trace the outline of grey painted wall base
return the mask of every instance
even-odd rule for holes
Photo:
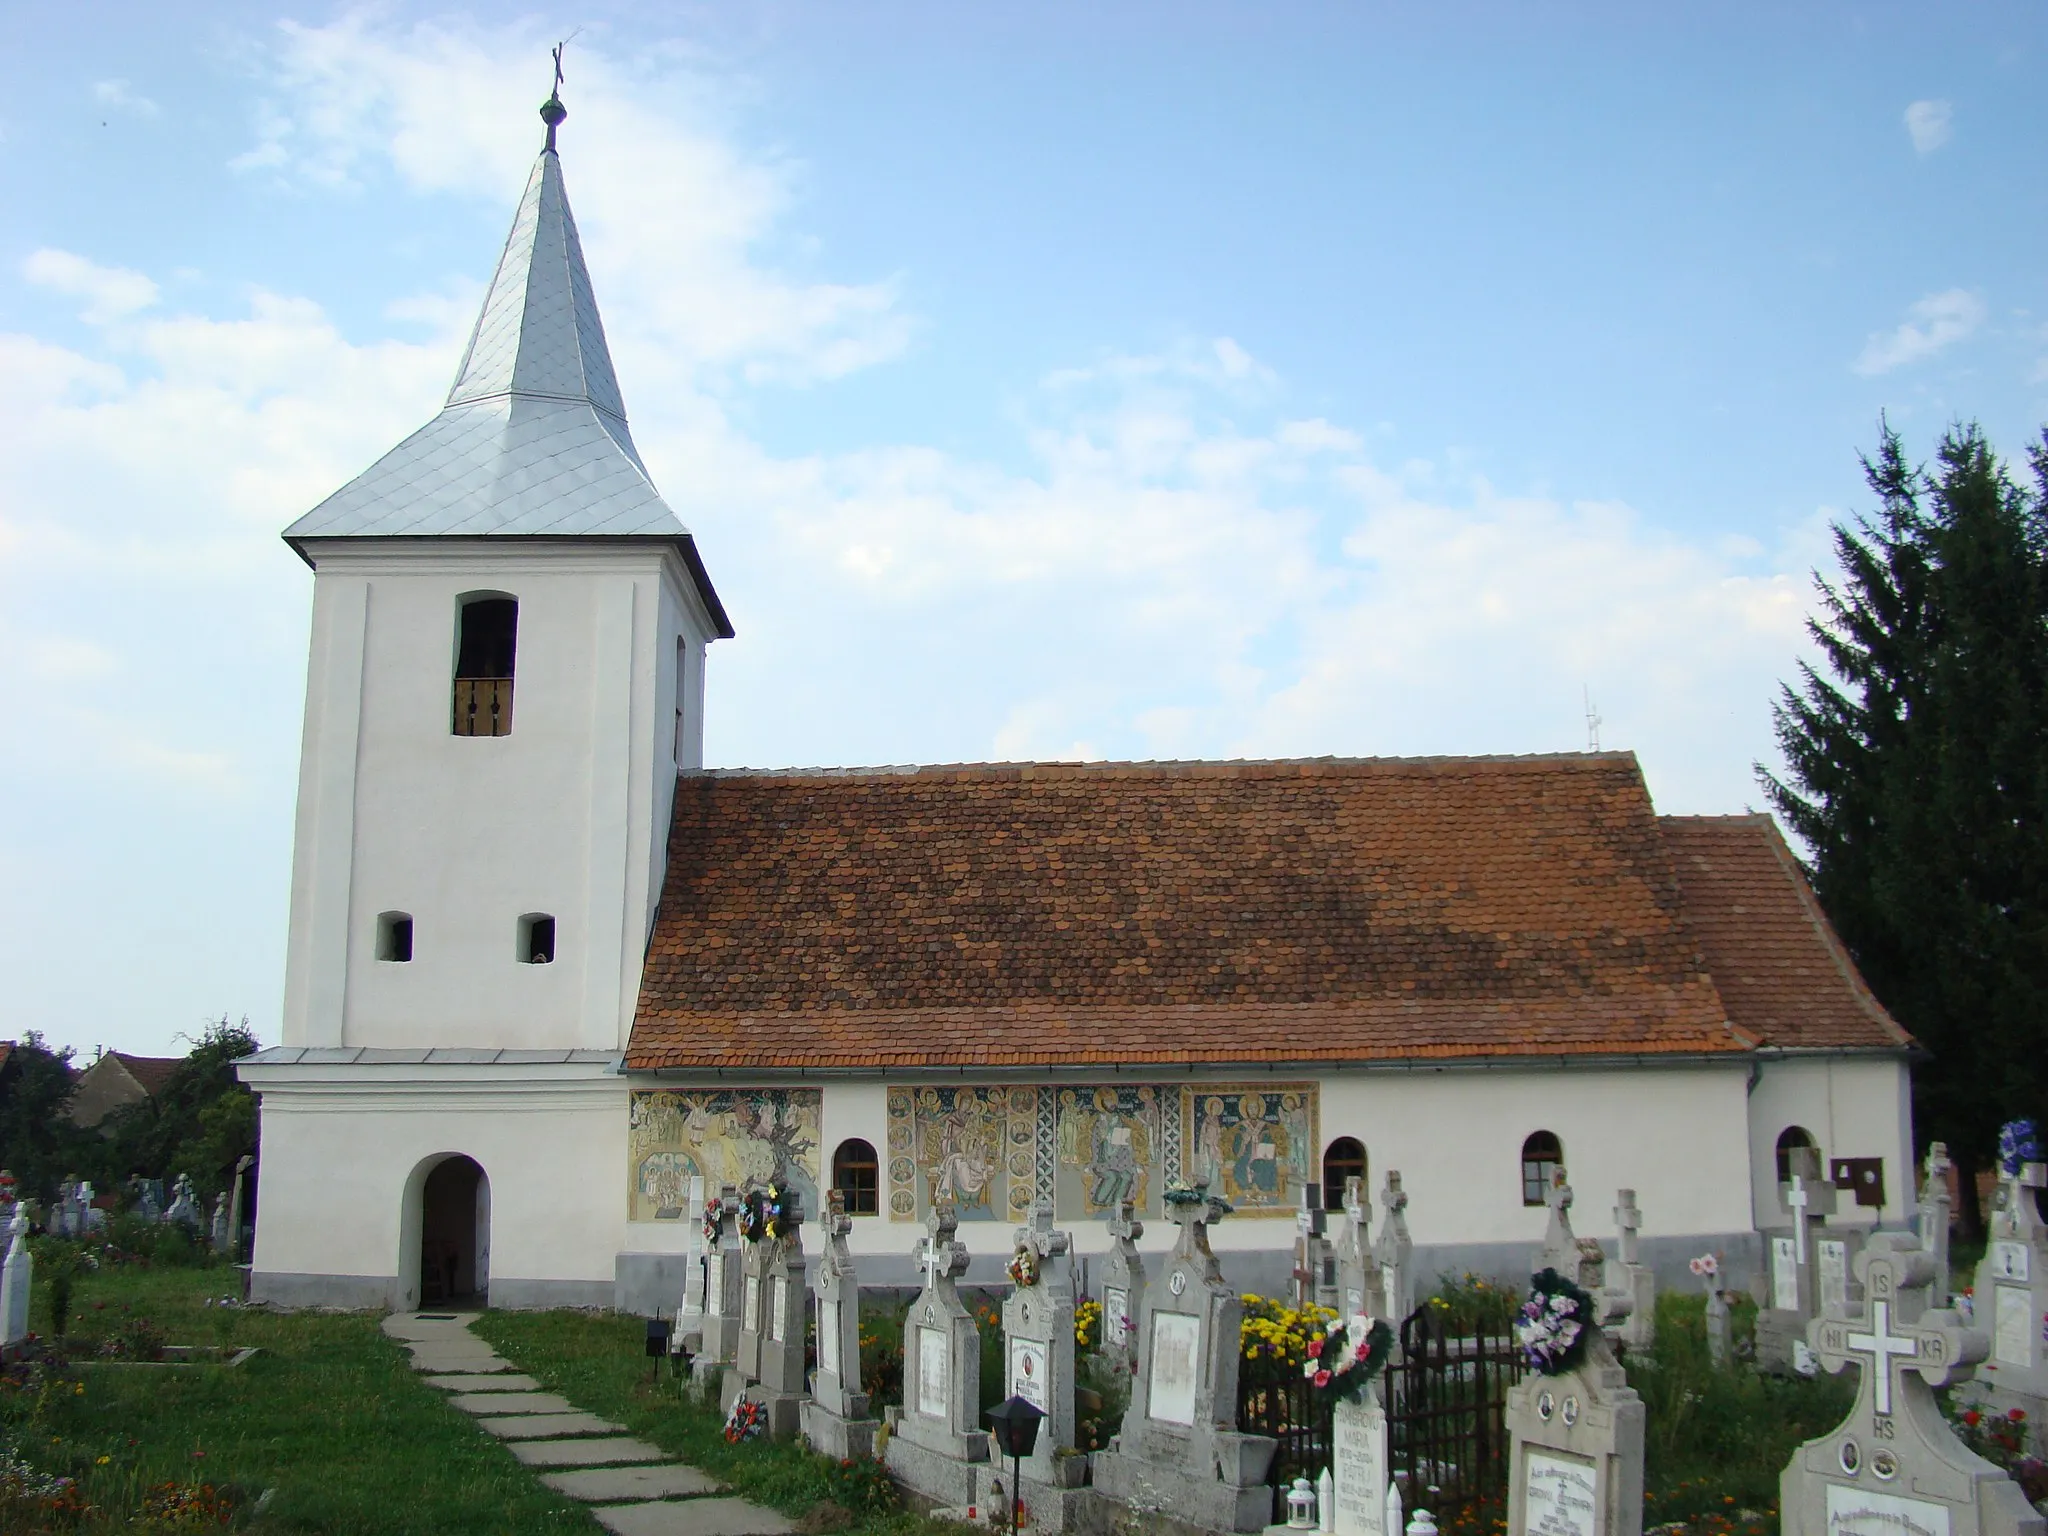
[[[491,1307],[509,1310],[537,1310],[559,1308],[607,1309],[613,1305],[615,1286],[611,1282],[582,1280],[515,1279],[492,1276],[489,1284],[487,1303]]]
[[[622,1252],[616,1256],[613,1296],[609,1304],[620,1313],[648,1317],[673,1317],[680,1308],[684,1298],[689,1257],[683,1254]]]
[[[251,1302],[289,1309],[362,1310],[387,1310],[392,1306],[397,1288],[396,1276],[334,1275],[252,1271],[249,1292]]]

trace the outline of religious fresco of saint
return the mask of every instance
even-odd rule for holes
[[[1181,1091],[1185,1121],[1191,1132],[1184,1153],[1185,1177],[1207,1181],[1211,1191],[1229,1200],[1239,1215],[1291,1215],[1302,1207],[1318,1153],[1317,1093],[1313,1084],[1264,1084],[1257,1086],[1185,1086]]]
[[[774,1183],[795,1191],[807,1216],[819,1211],[822,1091],[817,1089],[755,1089],[704,1091],[636,1091],[631,1094],[629,1144],[632,1220],[675,1220],[702,1215],[685,1210],[690,1177],[702,1175],[708,1193],[728,1183],[742,1189]]]
[[[890,1088],[887,1095],[889,1212],[892,1221],[921,1221],[932,1202],[953,1202],[961,1222],[1013,1222],[1025,1219],[1040,1187],[1039,1120],[1041,1089],[1032,1086]]]
[[[1059,1088],[1057,1092],[1057,1166],[1055,1176],[1055,1208],[1060,1219],[1097,1220],[1114,1211],[1121,1200],[1131,1199],[1145,1219],[1159,1218],[1169,1142],[1167,1119],[1172,1117],[1177,1132],[1181,1106],[1177,1093],[1150,1085]]]

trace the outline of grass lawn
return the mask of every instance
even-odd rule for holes
[[[401,1348],[366,1314],[272,1314],[206,1307],[203,1298],[235,1290],[231,1270],[121,1269],[85,1276],[75,1290],[73,1340],[96,1340],[138,1312],[160,1324],[172,1344],[254,1346],[263,1351],[239,1369],[169,1369],[84,1363],[51,1391],[0,1394],[0,1429],[37,1468],[78,1477],[88,1499],[106,1513],[79,1529],[121,1528],[156,1483],[203,1480],[276,1495],[257,1526],[265,1531],[445,1535],[602,1531],[581,1507],[553,1493],[412,1371]],[[47,1334],[48,1313],[39,1309],[30,1326]],[[37,1286],[38,1309],[48,1306],[47,1287]]]
[[[523,1370],[583,1408],[615,1422],[728,1484],[733,1491],[799,1520],[827,1499],[856,1515],[846,1530],[885,1536],[937,1536],[960,1529],[909,1514],[862,1507],[861,1490],[873,1482],[856,1479],[837,1463],[796,1444],[726,1443],[717,1410],[683,1398],[678,1384],[664,1369],[658,1383],[651,1383],[644,1354],[645,1324],[642,1318],[568,1311],[534,1312],[486,1312],[472,1330]]]

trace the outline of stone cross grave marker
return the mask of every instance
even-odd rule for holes
[[[741,1313],[733,1363],[726,1371],[721,1403],[728,1413],[734,1400],[762,1379],[762,1346],[770,1324],[770,1293],[768,1269],[773,1243],[759,1232],[758,1224],[765,1220],[762,1207],[768,1196],[767,1190],[756,1187],[743,1195],[740,1216],[740,1293]],[[749,1224],[755,1224],[756,1236],[748,1237]]]
[[[1923,1249],[1930,1254],[1935,1265],[1935,1277],[1929,1292],[1928,1305],[1937,1308],[1949,1307],[1952,1292],[1949,1255],[1952,1206],[1949,1178],[1952,1167],[1945,1143],[1937,1141],[1931,1144],[1923,1166],[1923,1176],[1917,1207],[1917,1226]]]
[[[28,1331],[29,1306],[33,1272],[33,1259],[26,1245],[28,1222],[25,1200],[18,1200],[12,1204],[12,1213],[7,1225],[5,1256],[0,1262],[0,1345],[11,1346],[23,1339]]]
[[[1400,1327],[1415,1308],[1410,1260],[1412,1246],[1405,1215],[1408,1199],[1398,1170],[1388,1170],[1380,1199],[1383,1214],[1373,1253],[1381,1275],[1381,1313],[1395,1330],[1398,1338]]]
[[[802,1408],[803,1435],[819,1453],[841,1459],[872,1455],[876,1424],[870,1415],[869,1399],[860,1386],[860,1305],[857,1273],[847,1242],[853,1223],[845,1211],[843,1190],[830,1190],[822,1226],[822,1249],[816,1269],[816,1368],[809,1401]]]
[[[706,1290],[702,1332],[703,1346],[695,1369],[709,1381],[717,1381],[723,1367],[736,1361],[741,1318],[742,1263],[738,1225],[740,1203],[735,1185],[724,1185],[712,1209],[718,1229],[706,1255]]]
[[[1857,1399],[1847,1418],[1831,1432],[1799,1447],[1780,1478],[1782,1536],[2042,1536],[2045,1524],[2006,1474],[1965,1447],[1940,1412],[1933,1389],[1966,1378],[1987,1350],[1984,1336],[1944,1309],[1920,1310],[1935,1264],[1911,1234],[1873,1234],[1855,1263],[1865,1296],[1859,1318],[1821,1317],[1809,1324],[1809,1341],[1822,1367],[1833,1373],[1855,1366],[1860,1376]]]
[[[255,1161],[253,1156],[245,1154],[235,1163],[232,1195],[229,1210],[229,1256],[236,1262],[240,1261],[244,1251],[243,1239],[245,1202],[245,1181]]]
[[[1390,1477],[1388,1423],[1379,1378],[1365,1385],[1359,1401],[1339,1400],[1332,1409],[1331,1464],[1332,1528],[1337,1536],[1403,1536],[1399,1526],[1387,1526]],[[1364,1341],[1371,1318],[1361,1311],[1350,1316],[1344,1347],[1354,1349]]]
[[[780,1190],[783,1213],[772,1221],[774,1230],[757,1245],[764,1253],[758,1374],[748,1390],[767,1406],[770,1438],[792,1438],[800,1428],[801,1407],[806,1398],[807,1266],[801,1238],[802,1212],[795,1190]]]
[[[1757,1368],[1769,1372],[1811,1374],[1813,1369],[1804,1324],[1819,1313],[1819,1241],[1814,1231],[1835,1209],[1835,1189],[1823,1176],[1819,1152],[1812,1148],[1792,1148],[1788,1153],[1788,1180],[1780,1186],[1780,1201],[1790,1220],[1789,1232],[1768,1232],[1768,1294],[1755,1322]],[[1842,1250],[1844,1292],[1847,1286],[1847,1249]]]
[[[1621,1342],[1630,1349],[1645,1350],[1653,1346],[1655,1334],[1655,1274],[1650,1267],[1639,1262],[1638,1239],[1642,1218],[1633,1189],[1619,1189],[1613,1214],[1618,1230],[1617,1247],[1618,1291],[1629,1298],[1630,1311],[1617,1332]]]
[[[1134,1202],[1123,1199],[1104,1221],[1111,1243],[1103,1264],[1102,1301],[1103,1352],[1127,1368],[1136,1359],[1136,1327],[1147,1286],[1144,1265],[1135,1243],[1144,1233],[1143,1222],[1136,1219]]]
[[[958,1217],[951,1202],[933,1202],[925,1220],[926,1232],[916,1253],[926,1280],[905,1318],[904,1403],[885,1447],[888,1469],[916,1490],[946,1506],[966,1505],[973,1498],[975,1469],[988,1455],[988,1437],[980,1423],[980,1352],[977,1326],[958,1295],[956,1279],[967,1271],[970,1255],[957,1239]]]
[[[229,1244],[229,1218],[227,1197],[224,1193],[216,1196],[213,1205],[210,1226],[210,1245],[216,1254],[226,1254]]]
[[[1569,1215],[1575,1196],[1563,1168],[1559,1167],[1554,1174],[1551,1189],[1545,1194],[1550,1216],[1537,1269],[1553,1269],[1557,1274],[1597,1294],[1601,1290],[1605,1259],[1597,1240],[1575,1237]]]
[[[1615,1357],[1604,1330],[1596,1319],[1587,1321],[1590,1337],[1580,1366],[1554,1375],[1531,1373],[1509,1390],[1505,1418],[1510,1435],[1508,1536],[1642,1536],[1645,1408]],[[1585,1286],[1599,1304],[1598,1284]]]
[[[202,1217],[188,1175],[180,1174],[174,1183],[174,1197],[164,1216],[166,1221],[179,1223],[195,1231],[201,1226]]]
[[[1068,1232],[1054,1230],[1052,1202],[1042,1196],[1031,1208],[1029,1222],[1014,1231],[1017,1255],[1031,1254],[1037,1265],[1037,1283],[1014,1285],[1002,1308],[1007,1374],[1005,1397],[1021,1396],[1045,1413],[1032,1454],[1023,1460],[1022,1477],[1050,1485],[1080,1484],[1081,1459],[1071,1455],[1075,1433],[1075,1299]]]
[[[2041,1220],[2036,1192],[2048,1186],[2048,1164],[2036,1162],[2021,1165],[2016,1173],[2001,1173],[2002,1195],[1989,1224],[1989,1244],[1977,1272],[1974,1296],[1978,1322],[1989,1334],[1989,1357],[1982,1380],[1993,1387],[1996,1398],[2016,1396],[2031,1400],[2017,1405],[2037,1420],[2048,1405],[2048,1229]]]
[[[1345,1317],[1363,1314],[1385,1317],[1386,1299],[1370,1233],[1372,1210],[1362,1177],[1347,1177],[1343,1194],[1344,1225],[1336,1241],[1338,1273],[1338,1302]],[[1400,1318],[1389,1318],[1390,1325],[1398,1330]]]
[[[702,1219],[705,1213],[704,1178],[693,1174],[689,1180],[685,1206],[686,1222],[684,1280],[684,1295],[674,1320],[674,1348],[687,1349],[694,1353],[701,1350],[705,1311],[706,1283],[705,1260],[707,1248]]]
[[[1310,1186],[1310,1195],[1297,1213],[1292,1276],[1295,1304],[1302,1307],[1311,1304],[1332,1305],[1334,1301],[1331,1245],[1326,1235],[1326,1213],[1321,1209],[1315,1186]]]
[[[1236,1419],[1242,1301],[1223,1280],[1206,1229],[1231,1209],[1198,1184],[1168,1189],[1167,1213],[1180,1229],[1173,1252],[1158,1279],[1148,1285],[1139,1330],[1139,1364],[1122,1430],[1109,1450],[1095,1454],[1096,1488],[1113,1498],[1157,1508],[1175,1518],[1214,1531],[1259,1531],[1271,1520],[1271,1490],[1264,1481],[1277,1445],[1272,1438],[1239,1432]]]

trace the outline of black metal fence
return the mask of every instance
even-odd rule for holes
[[[1504,1423],[1506,1390],[1521,1377],[1523,1365],[1509,1329],[1474,1333],[1468,1324],[1455,1337],[1426,1303],[1401,1324],[1399,1351],[1381,1385],[1388,1411],[1391,1466],[1408,1508],[1426,1507],[1439,1514],[1505,1496],[1508,1473],[1508,1439]],[[1246,1432],[1271,1436],[1278,1442],[1271,1469],[1276,1523],[1285,1519],[1285,1491],[1298,1476],[1314,1480],[1330,1460],[1332,1410],[1320,1405],[1299,1367],[1261,1359],[1240,1364],[1238,1425]]]

